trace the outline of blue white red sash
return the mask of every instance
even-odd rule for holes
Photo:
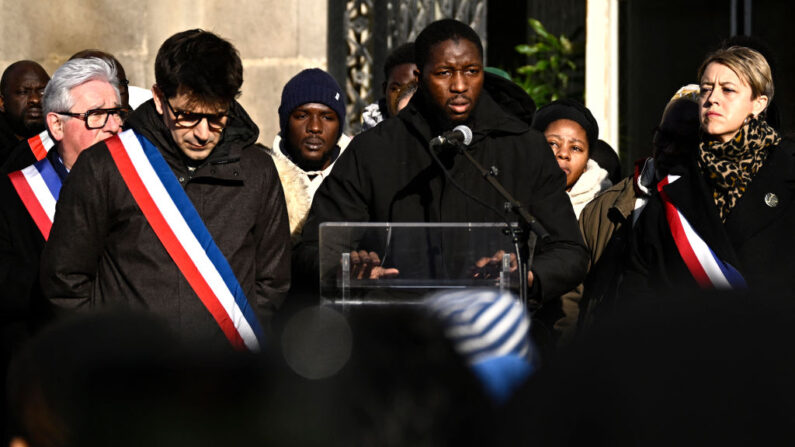
[[[676,181],[681,176],[669,175],[658,183],[657,188],[664,205],[666,217],[678,250],[687,267],[701,288],[732,289],[747,288],[744,278],[734,267],[718,258],[705,242],[695,231],[685,217],[672,203],[663,187]]]
[[[36,160],[39,161],[44,159],[49,151],[54,145],[54,143],[46,129],[39,134],[32,137],[27,140],[29,146]]]
[[[262,329],[228,262],[216,244],[184,190],[156,147],[145,138],[129,130],[105,141],[116,164],[126,184],[151,227],[194,291],[219,325],[226,337],[236,349],[258,351],[264,338]]]
[[[19,171],[12,172],[8,175],[22,202],[46,241],[51,229],[56,206],[62,183],[60,178],[49,160],[45,158]]]

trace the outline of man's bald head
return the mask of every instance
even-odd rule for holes
[[[111,54],[97,49],[86,49],[78,52],[71,56],[69,60],[80,58],[86,58],[95,57],[111,61],[115,66],[119,83],[119,90],[121,98],[121,105],[130,109],[129,102],[128,82],[124,68],[117,58]]]
[[[43,92],[50,78],[42,66],[32,60],[22,60],[14,63],[7,67],[0,78],[0,111],[4,113],[9,124],[17,136],[21,139],[30,137],[44,130],[44,119],[41,102]]]

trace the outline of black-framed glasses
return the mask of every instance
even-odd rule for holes
[[[188,128],[192,128],[198,125],[202,119],[206,119],[209,127],[215,130],[223,130],[227,124],[229,116],[228,112],[224,112],[215,114],[187,112],[179,110],[175,110],[168,100],[164,98],[164,101],[173,115],[175,123],[178,127]]]
[[[116,107],[112,108],[101,108],[89,110],[83,113],[65,112],[54,112],[58,114],[78,118],[84,121],[87,128],[91,130],[103,128],[111,115],[117,116],[120,121],[120,124],[123,124],[129,113],[129,109],[124,107]]]

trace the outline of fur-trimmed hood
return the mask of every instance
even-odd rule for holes
[[[330,164],[326,169],[317,171],[304,171],[285,155],[281,149],[282,140],[278,133],[274,140],[272,148],[266,148],[267,152],[271,155],[277,168],[284,192],[289,217],[291,238],[294,244],[298,242],[311,205],[314,194],[322,182],[330,173],[336,161]],[[339,150],[338,160],[352,139],[348,135],[342,134],[337,143]]]

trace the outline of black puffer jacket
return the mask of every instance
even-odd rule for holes
[[[304,243],[297,249],[295,263],[304,267],[317,261],[318,226],[321,222],[338,221],[407,222],[501,222],[501,217],[468,198],[450,184],[429,153],[428,142],[445,129],[433,128],[422,93],[418,93],[398,115],[355,137],[317,192],[303,233]],[[485,89],[481,95],[470,122],[474,135],[469,151],[481,165],[499,169],[498,179],[550,232],[551,242],[537,246],[532,268],[538,283],[536,299],[555,298],[576,286],[586,275],[587,253],[569,200],[565,192],[565,179],[542,135],[499,105]],[[461,154],[451,152],[440,155],[455,180],[475,196],[499,210],[503,210],[503,200]]]
[[[164,317],[179,333],[204,340],[213,339],[225,344],[222,332],[175,265],[139,209],[118,171],[105,144],[99,143],[81,154],[63,187],[57,207],[54,226],[43,256],[41,281],[45,295],[55,305],[71,308],[91,308],[116,305],[144,308]],[[259,131],[238,103],[233,103],[232,116],[220,142],[205,162],[191,174],[182,153],[174,144],[170,134],[151,101],[138,108],[128,121],[128,126],[155,145],[178,178],[216,243],[229,262],[246,296],[261,320],[265,320],[283,300],[289,285],[290,235],[283,193],[275,167],[270,157],[254,145]]]

